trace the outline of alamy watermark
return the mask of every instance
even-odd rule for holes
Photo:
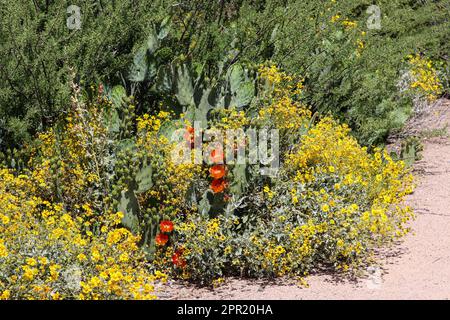
[[[367,288],[372,290],[379,289],[381,288],[382,284],[382,272],[379,266],[371,266],[367,268],[368,277],[366,281]]]
[[[71,15],[67,18],[66,23],[67,28],[71,30],[80,30],[81,28],[81,8],[75,5],[71,5],[67,8],[66,12]]]
[[[375,5],[370,5],[366,11],[366,13],[370,15],[368,19],[367,20],[367,28],[370,30],[380,30],[381,28],[381,10],[379,6]]]
[[[278,129],[256,129],[250,128],[244,131],[244,129],[229,129],[225,130],[211,129],[202,129],[200,121],[194,121],[194,127],[179,129],[174,132],[171,137],[171,141],[177,143],[172,152],[172,161],[176,164],[185,164],[189,163],[198,164],[221,164],[238,165],[247,164],[254,165],[259,164],[261,167],[261,175],[275,176],[280,166],[279,133]]]

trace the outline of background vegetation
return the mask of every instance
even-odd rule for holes
[[[17,1],[13,3],[2,1],[0,31],[1,42],[0,79],[2,84],[0,90],[0,141],[2,150],[28,142],[35,133],[51,126],[66,109],[69,96],[69,68],[76,71],[76,81],[84,85],[100,82],[110,85],[123,84],[128,93],[138,96],[138,113],[155,112],[161,100],[168,100],[157,90],[152,90],[152,77],[159,67],[177,59],[190,60],[193,70],[200,71],[206,79],[220,78],[221,70],[238,61],[250,66],[270,59],[287,70],[305,76],[307,101],[316,111],[333,113],[350,124],[363,144],[382,143],[389,131],[400,127],[410,114],[412,102],[398,94],[398,84],[407,54],[416,53],[424,54],[440,63],[437,67],[448,77],[449,27],[449,1],[380,1],[376,3],[381,9],[381,30],[368,30],[366,23],[370,15],[365,11],[373,3],[369,1],[289,1],[285,0],[199,1],[93,1],[80,1],[82,25],[81,30],[69,30],[66,25],[68,1]],[[163,30],[158,40],[143,58],[141,47],[151,39],[154,29]],[[150,65],[147,75],[129,75],[132,62]]]

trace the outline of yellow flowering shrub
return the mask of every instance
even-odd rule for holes
[[[318,119],[302,101],[304,88],[301,79],[290,76],[272,65],[259,67],[258,96],[248,110],[218,108],[210,113],[208,127],[220,130],[256,128],[278,129],[280,133],[280,168],[276,176],[261,176],[259,164],[220,163],[223,150],[201,147],[213,164],[177,163],[173,153],[179,142],[191,147],[190,159],[195,160],[194,139],[196,130],[186,118],[174,120],[172,114],[165,112],[136,116],[132,97],[123,103],[122,127],[113,132],[106,121],[113,103],[99,95],[96,101],[80,101],[76,86],[71,110],[63,122],[38,137],[36,146],[32,149],[28,169],[20,172],[4,169],[0,172],[0,295],[6,299],[155,299],[153,283],[170,275],[203,283],[220,283],[225,275],[269,276],[304,275],[321,266],[344,270],[355,269],[362,264],[375,247],[404,235],[408,230],[405,224],[412,216],[410,209],[401,205],[404,196],[412,191],[412,179],[403,162],[396,162],[381,148],[371,152],[359,145],[347,126],[327,116]],[[249,144],[248,138],[234,141],[232,153]],[[171,134],[178,129],[184,129],[179,141],[172,141]]]
[[[241,260],[241,268],[247,267],[248,273],[259,275],[282,275],[295,273],[301,275],[310,271],[319,265],[345,269],[360,265],[375,246],[404,235],[408,230],[405,224],[413,216],[410,208],[401,205],[405,195],[412,192],[413,180],[402,161],[396,162],[384,150],[376,149],[371,154],[353,138],[347,125],[338,123],[330,117],[324,117],[314,124],[310,114],[303,112],[303,123],[311,123],[307,131],[299,136],[293,147],[287,148],[282,157],[284,161],[278,176],[260,189],[254,209],[261,217],[256,220],[254,229],[249,233],[245,245],[246,253]],[[277,98],[290,102],[291,98],[284,96],[289,92],[285,91],[283,96]],[[276,108],[275,112],[283,113],[285,108]]]
[[[410,84],[410,88],[414,91],[418,92],[422,96],[426,97],[431,102],[437,99],[443,90],[443,86],[438,76],[437,71],[433,66],[433,64],[431,60],[418,54],[413,55],[409,55],[408,60],[410,67],[410,71],[412,78],[412,80]]]
[[[302,95],[302,85],[273,66],[260,67],[261,84],[266,87],[258,102],[258,112],[246,117],[230,109],[231,116],[219,117],[210,125],[216,128],[233,128],[236,123],[243,124],[243,119],[249,119],[244,123],[255,128],[269,127],[279,129],[284,135],[280,134],[281,167],[276,177],[249,176],[247,182],[251,185],[243,195],[235,210],[229,211],[216,205],[229,206],[229,201],[212,203],[213,208],[209,215],[193,209],[190,213],[175,220],[174,233],[169,244],[158,248],[156,264],[167,273],[203,283],[212,283],[226,275],[269,276],[297,275],[302,276],[322,267],[346,271],[355,270],[365,262],[375,248],[400,237],[409,231],[406,222],[413,217],[411,209],[403,205],[403,198],[413,190],[413,180],[403,162],[396,162],[383,149],[376,149],[371,152],[358,144],[347,125],[340,124],[330,117],[317,118],[298,100]],[[232,184],[236,177],[232,175],[228,178]]]
[[[268,66],[260,66],[259,71],[261,81],[271,88],[262,92],[265,94],[262,106],[259,109],[258,117],[254,124],[261,126],[272,126],[282,131],[291,134],[304,126],[307,119],[311,117],[311,111],[297,99],[292,98],[301,96],[303,87],[302,80],[289,75],[281,71],[274,65]]]
[[[82,99],[79,86],[72,85],[74,93],[71,102],[70,109],[63,121],[49,130],[38,135],[28,163],[30,173],[37,183],[33,190],[47,200],[62,203],[66,209],[75,213],[80,212],[93,219],[93,212],[97,215],[110,210],[109,206],[105,205],[109,197],[109,190],[112,184],[111,171],[112,161],[110,155],[112,144],[104,118],[106,114],[112,107],[109,100],[99,97],[95,103],[86,102]]]
[[[155,299],[154,283],[158,279],[165,280],[165,275],[151,268],[147,254],[142,247],[144,234],[132,232],[123,226],[125,212],[118,212],[116,188],[129,187],[123,177],[131,172],[118,172],[124,169],[117,161],[121,159],[118,154],[122,147],[121,143],[127,143],[132,135],[130,129],[133,125],[130,113],[134,108],[130,101],[125,119],[128,124],[118,132],[111,132],[106,116],[113,106],[109,100],[100,95],[93,100],[87,100],[81,96],[78,87],[73,86],[74,94],[70,111],[63,121],[48,131],[40,134],[31,150],[27,169],[21,172],[4,169],[0,170],[0,209],[1,214],[0,233],[0,292],[3,298],[18,299]],[[128,169],[146,157],[145,148],[150,146],[150,134],[154,137],[160,123],[167,119],[167,114],[161,114],[150,123],[146,116],[135,122],[139,132],[135,142],[141,149],[138,157],[129,157]],[[172,176],[166,182],[176,178],[179,169],[168,163],[165,167]],[[167,147],[166,140],[162,135],[152,145],[158,145],[161,150]],[[164,199],[171,199],[169,194],[164,198],[155,198],[162,204]],[[144,203],[147,194],[142,194],[140,199]],[[179,197],[182,189],[173,189]],[[188,177],[190,172],[180,171]],[[178,179],[185,189],[183,179]],[[177,201],[171,200],[171,205],[176,205]]]
[[[259,258],[260,273],[282,275],[294,272],[308,272],[317,265],[326,265],[347,270],[351,266],[359,266],[374,247],[404,235],[409,230],[404,224],[413,216],[410,208],[401,205],[404,197],[412,191],[412,177],[407,171],[403,162],[396,162],[384,151],[378,149],[372,154],[360,147],[354,138],[349,135],[349,128],[345,125],[340,125],[327,116],[310,129],[302,138],[298,146],[287,156],[279,179],[272,181],[272,186],[266,186],[262,191],[260,196],[265,199],[262,209],[265,219],[261,219],[255,233],[251,237],[251,243],[247,245],[254,252],[252,256]]]
[[[30,174],[38,183],[33,187],[33,191],[47,201],[60,203],[73,217],[82,218],[81,226],[84,232],[93,232],[101,227],[100,222],[110,211],[124,210],[123,225],[142,238],[141,244],[149,254],[152,250],[159,220],[172,219],[187,212],[192,206],[186,202],[186,194],[197,171],[193,164],[175,164],[171,155],[175,142],[171,142],[163,132],[167,126],[173,125],[172,116],[168,111],[152,115],[146,114],[137,117],[134,113],[135,106],[131,97],[124,103],[122,127],[116,132],[112,132],[107,120],[113,106],[111,101],[100,95],[92,101],[81,96],[78,86],[73,86],[74,94],[70,111],[62,123],[37,137],[37,145],[32,151],[32,157],[29,162]],[[119,202],[123,193],[133,194],[136,198],[136,208],[132,212],[127,210],[130,206]],[[139,179],[147,181],[142,184]]]
[[[0,176],[0,298],[5,299],[155,299],[154,281],[161,277],[164,281],[163,274],[150,272],[142,251],[138,248],[139,237],[134,236],[127,230],[118,226],[124,214],[120,212],[103,216],[98,223],[99,229],[92,232],[83,232],[84,217],[79,215],[75,216],[65,210],[61,204],[48,202],[34,192],[36,181],[33,176],[24,174],[17,176],[7,169],[0,169]]]

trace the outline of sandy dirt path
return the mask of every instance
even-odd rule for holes
[[[214,290],[199,288],[173,283],[169,292],[161,293],[161,299],[172,299],[450,299],[450,141],[448,137],[441,136],[425,139],[424,144],[423,159],[415,164],[415,170],[418,180],[418,186],[407,202],[415,211],[417,218],[410,225],[413,230],[399,245],[386,249],[387,253],[378,259],[379,267],[370,267],[364,277],[354,280],[337,279],[329,275],[316,275],[306,278],[310,287],[303,287],[285,280],[276,280],[269,283],[262,281],[234,279],[228,279],[225,284]],[[439,129],[450,123],[450,100],[442,102],[418,123],[412,125],[421,130]]]

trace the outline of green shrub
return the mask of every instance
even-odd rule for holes
[[[30,135],[54,124],[61,112],[67,112],[67,107],[70,103],[70,89],[71,69],[76,73],[76,81],[87,87],[92,83],[100,81],[116,83],[120,81],[131,60],[134,44],[145,38],[148,23],[158,19],[158,14],[164,7],[154,1],[125,2],[115,1],[102,2],[88,0],[76,2],[64,1],[29,1],[3,2],[0,6],[0,40],[2,44],[0,48],[0,116],[5,121],[0,124],[1,148],[10,147],[30,140]],[[81,29],[77,30],[68,29],[66,20],[71,16],[66,9],[73,4],[77,4],[81,11]]]
[[[277,31],[273,60],[292,72],[305,75],[305,92],[307,99],[315,110],[322,112],[329,112],[348,123],[354,129],[354,133],[363,145],[382,144],[391,130],[400,128],[412,112],[412,100],[400,94],[397,86],[406,67],[404,61],[406,56],[415,52],[425,54],[434,60],[448,63],[449,41],[449,22],[448,15],[450,10],[448,1],[418,2],[396,0],[394,1],[379,1],[375,3],[381,10],[381,29],[368,29],[367,22],[370,15],[366,11],[373,1],[321,1],[320,6],[317,2],[301,1],[297,2],[292,11],[296,13],[289,23],[281,23]]]

